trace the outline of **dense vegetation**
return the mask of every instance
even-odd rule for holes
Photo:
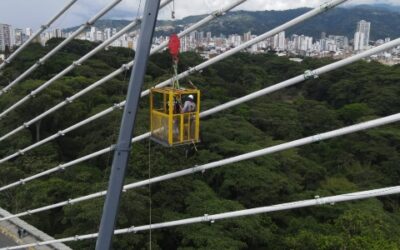
[[[150,210],[153,223],[312,198],[316,195],[325,196],[400,184],[400,126],[394,124],[255,159],[162,183],[124,193],[117,228],[149,224]],[[223,112],[203,120],[201,126],[202,142],[197,147],[197,151],[190,147],[167,148],[145,141],[134,144],[127,179],[128,183],[206,163],[363,121],[396,113],[400,111],[400,66],[389,67],[373,62],[359,62],[348,67]],[[398,196],[296,210],[223,221],[152,231],[152,249],[400,249],[400,205]],[[203,91],[203,110],[300,74],[306,70],[330,63],[330,60],[305,59],[301,64],[269,54],[253,55],[242,53],[217,64],[189,78]],[[106,188],[112,154],[107,155],[85,162],[61,172],[0,194],[0,206],[13,212],[23,211],[102,190]],[[105,147],[115,142],[121,114],[117,112],[0,166],[0,186],[4,185]],[[133,53],[125,49],[110,48],[96,56],[0,122],[0,134],[2,135],[112,71],[132,58]],[[0,155],[5,156],[48,136],[122,100],[126,93],[127,75],[120,76],[24,131],[0,144]],[[98,199],[30,216],[23,219],[57,238],[97,231],[104,199]],[[95,46],[89,42],[74,41],[28,79],[0,98],[0,111],[52,76]],[[6,84],[59,42],[53,39],[45,49],[33,43],[0,77],[0,86]],[[167,52],[152,56],[146,79],[146,87],[151,86],[171,76],[170,61]],[[147,249],[149,245],[149,232],[115,237],[115,249]],[[141,103],[136,135],[148,131],[148,103],[145,97]],[[184,53],[180,62],[180,69],[185,69],[203,61],[196,53]],[[94,249],[95,240],[70,243],[74,249]]]
[[[371,40],[383,39],[387,37],[396,38],[400,36],[400,10],[394,6],[390,9],[386,4],[381,7],[377,6],[360,5],[349,8],[336,8],[309,20],[287,31],[287,35],[298,34],[304,34],[315,38],[319,38],[322,32],[335,35],[344,35],[352,39],[356,30],[357,22],[363,19],[372,23],[371,30]],[[206,32],[211,31],[213,35],[217,35],[222,34],[226,35],[235,34],[241,34],[250,31],[254,34],[259,35],[280,25],[310,10],[309,8],[302,8],[280,11],[236,11],[230,12],[225,16],[215,20],[201,30]],[[184,27],[205,17],[203,14],[199,16],[191,16],[175,21],[159,21],[158,26],[171,26],[175,27],[175,32],[181,31]],[[101,20],[95,24],[98,28],[103,29],[109,27],[120,29],[127,25],[130,21],[122,20]],[[169,35],[170,33],[159,31],[157,35]],[[79,28],[75,27],[65,30],[70,31]]]

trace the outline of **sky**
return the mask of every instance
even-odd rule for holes
[[[46,23],[71,0],[0,0],[0,23],[10,24],[16,27],[21,28],[31,27],[36,31],[41,25]],[[99,11],[114,0],[78,0],[67,12],[54,23],[53,27],[59,27],[64,28],[79,25],[87,21]],[[248,1],[235,9],[238,10],[280,10],[297,8],[302,7],[315,7],[328,0],[246,0]],[[175,10],[177,19],[190,15],[204,14],[209,13],[224,6],[234,0],[175,0]],[[109,12],[104,18],[125,19],[132,19],[138,16],[139,8],[142,9],[146,0],[124,0],[116,6],[113,11]],[[351,0],[348,4],[365,4],[378,3],[395,4],[400,5],[400,0]],[[160,11],[159,19],[171,19],[172,4]]]

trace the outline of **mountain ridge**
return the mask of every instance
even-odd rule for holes
[[[394,38],[400,36],[400,7],[391,9],[386,5],[382,4],[375,6],[361,5],[344,8],[337,8],[322,14],[286,31],[288,35],[297,34],[302,34],[316,38],[320,37],[321,32],[334,35],[345,35],[352,39],[358,21],[363,19],[372,23],[371,28],[371,39],[375,40],[387,37]],[[199,30],[207,32],[209,31],[216,35],[242,34],[249,31],[256,35],[261,34],[310,10],[309,8],[294,9],[281,11],[238,11],[230,12],[225,16],[213,21],[209,25]],[[197,21],[207,15],[199,15],[197,16],[189,16],[179,20],[162,20],[158,22],[158,31],[156,35],[168,35],[174,32],[179,32],[186,26]],[[107,27],[120,29],[128,24],[131,21],[125,20],[101,20],[94,26],[102,30]],[[67,32],[74,30],[78,27],[74,27],[63,30]]]

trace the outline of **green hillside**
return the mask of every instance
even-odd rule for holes
[[[341,35],[345,35],[352,39],[356,29],[357,22],[363,19],[372,23],[371,30],[371,39],[375,40],[387,37],[396,38],[400,36],[400,11],[396,8],[389,9],[388,5],[380,6],[369,6],[362,5],[349,8],[336,8],[292,28],[287,31],[288,35],[295,34],[304,34],[318,39],[323,31],[328,34]],[[227,15],[212,22],[203,29],[203,31],[210,31],[215,35],[223,34],[227,35],[232,34],[241,34],[250,31],[254,34],[259,35],[280,25],[310,10],[305,8],[280,11],[239,11],[229,12]],[[158,27],[169,26],[175,26],[175,32],[181,31],[183,27],[199,20],[205,16],[190,16],[181,20],[171,21],[159,21]],[[127,25],[130,21],[122,20],[101,20],[94,25],[101,29],[108,27],[120,29]],[[158,35],[169,35],[171,32],[158,32]],[[76,29],[77,27],[65,30],[70,31]]]
[[[400,184],[400,125],[394,124],[227,166],[151,186],[151,197],[149,187],[134,190],[124,193],[117,228],[148,224],[150,196],[152,203],[152,222],[159,222],[300,200],[384,187]],[[383,116],[398,113],[400,109],[400,66],[389,67],[373,62],[360,62],[353,65],[207,118],[201,122],[201,142],[195,151],[192,147],[167,148],[145,141],[134,144],[126,182],[130,183],[191,167]],[[203,224],[152,231],[152,249],[400,249],[400,201],[398,195],[384,198],[295,210]],[[202,111],[302,73],[306,70],[328,64],[330,60],[305,59],[302,63],[291,62],[288,58],[267,54],[254,55],[242,53],[217,64],[189,78],[202,90],[203,100]],[[19,180],[115,143],[121,117],[120,110],[96,121],[9,162],[0,165],[0,186]],[[106,188],[112,157],[110,153],[16,188],[0,193],[0,206],[14,213],[89,194]],[[128,62],[133,56],[129,49],[110,48],[96,56],[0,122],[0,136],[6,133]],[[120,76],[31,127],[0,144],[1,158],[29,145],[123,100],[126,94],[129,73]],[[23,218],[56,238],[97,232],[104,199],[97,199]],[[74,41],[28,78],[0,99],[0,111],[22,97],[94,47],[90,42]],[[5,85],[57,44],[60,40],[51,40],[45,48],[33,44],[16,59],[0,77],[0,85]],[[152,56],[146,78],[146,87],[150,87],[171,76],[170,59],[166,52]],[[149,245],[149,233],[139,233],[115,237],[115,249],[147,249]],[[145,97],[141,103],[136,134],[148,132],[148,101]],[[180,61],[179,69],[184,70],[203,61],[196,53],[184,53]],[[72,249],[94,249],[95,240],[70,243]]]

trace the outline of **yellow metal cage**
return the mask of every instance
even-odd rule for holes
[[[200,91],[196,89],[177,89],[169,87],[164,88],[153,88],[150,92],[150,123],[151,139],[165,146],[174,146],[200,142],[199,141],[199,135],[200,121],[199,117],[200,109]],[[194,97],[194,101],[197,106],[194,112],[181,113],[181,108],[184,104],[185,100],[191,95]]]

